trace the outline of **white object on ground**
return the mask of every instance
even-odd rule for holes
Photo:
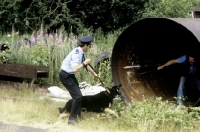
[[[68,91],[66,89],[66,91],[56,86],[52,86],[48,88],[48,91],[51,93],[47,94],[47,96],[52,98],[50,99],[57,102],[65,102],[70,99],[71,99],[71,97]],[[105,88],[99,85],[100,84],[93,86],[85,82],[81,82],[79,85],[79,86],[81,89],[82,94],[83,96],[88,95],[94,95],[100,93],[101,91],[105,91]]]

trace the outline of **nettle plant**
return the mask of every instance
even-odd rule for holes
[[[102,60],[98,66],[97,67],[98,74],[100,75],[101,79],[104,83],[106,86],[112,86],[113,84],[111,72],[111,63],[110,59],[106,59],[108,60]]]
[[[32,48],[31,53],[31,61],[33,65],[39,65],[48,66],[49,64],[49,57],[50,53],[48,51],[48,47],[43,45],[44,44],[39,43],[38,45]]]
[[[5,63],[9,61],[10,61],[10,55],[11,51],[8,45],[4,43],[2,44],[0,44],[0,65],[1,63]]]
[[[5,51],[0,51],[0,64],[5,63],[10,61],[10,56],[11,50],[3,50]]]

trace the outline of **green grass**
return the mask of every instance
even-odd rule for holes
[[[28,87],[28,85],[24,84],[20,84],[16,85],[1,85],[0,94],[0,121],[7,123],[11,123],[20,125],[24,125],[47,129],[50,131],[54,131],[71,130],[83,132],[89,131],[96,132],[111,132],[109,131],[116,132],[122,131],[133,132],[165,132],[188,131],[197,131],[200,129],[199,125],[200,109],[196,107],[194,112],[188,113],[187,109],[177,110],[175,105],[171,102],[167,101],[164,101],[160,98],[155,98],[145,99],[141,102],[134,102],[129,105],[120,100],[114,100],[114,104],[111,109],[115,110],[118,114],[119,118],[113,116],[105,113],[98,113],[88,112],[82,113],[82,118],[80,121],[80,125],[76,126],[71,126],[67,125],[68,117],[58,118],[58,107],[61,107],[65,105],[65,103],[52,102],[49,98],[45,97],[48,94],[47,87],[40,88],[36,87],[33,89]]]

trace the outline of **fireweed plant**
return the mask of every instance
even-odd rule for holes
[[[60,83],[58,75],[62,61],[70,51],[74,48],[78,46],[78,38],[85,35],[90,35],[94,36],[93,44],[90,50],[86,53],[88,58],[92,60],[91,64],[96,71],[96,72],[101,74],[103,83],[104,81],[108,85],[112,85],[112,80],[109,84],[107,80],[111,80],[111,71],[110,64],[106,64],[109,67],[102,66],[98,66],[99,68],[96,68],[97,66],[94,65],[94,60],[99,57],[101,53],[105,51],[112,52],[112,47],[113,47],[117,37],[117,33],[115,34],[108,34],[106,37],[99,28],[94,34],[87,31],[79,35],[74,35],[71,28],[70,33],[66,33],[65,31],[58,31],[55,33],[51,33],[47,34],[41,28],[39,31],[35,31],[30,35],[15,36],[19,39],[11,42],[11,50],[9,61],[12,63],[29,64],[34,65],[49,66],[49,75],[47,79],[43,79],[43,83],[54,84],[59,85]],[[77,76],[80,82],[85,80],[87,83],[96,84],[100,83],[99,80],[95,79],[90,73],[86,73],[86,70],[82,70]],[[7,35],[7,42],[12,38],[13,32],[11,36]],[[111,63],[108,61],[98,65],[104,65],[107,63]],[[87,74],[87,76],[84,75]],[[99,71],[104,71],[102,72]]]

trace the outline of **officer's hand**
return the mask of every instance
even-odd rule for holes
[[[86,59],[83,63],[86,65],[87,65],[92,61],[90,59]]]
[[[159,70],[163,69],[163,66],[158,66],[157,70]]]
[[[94,72],[94,76],[100,79],[100,76]]]

